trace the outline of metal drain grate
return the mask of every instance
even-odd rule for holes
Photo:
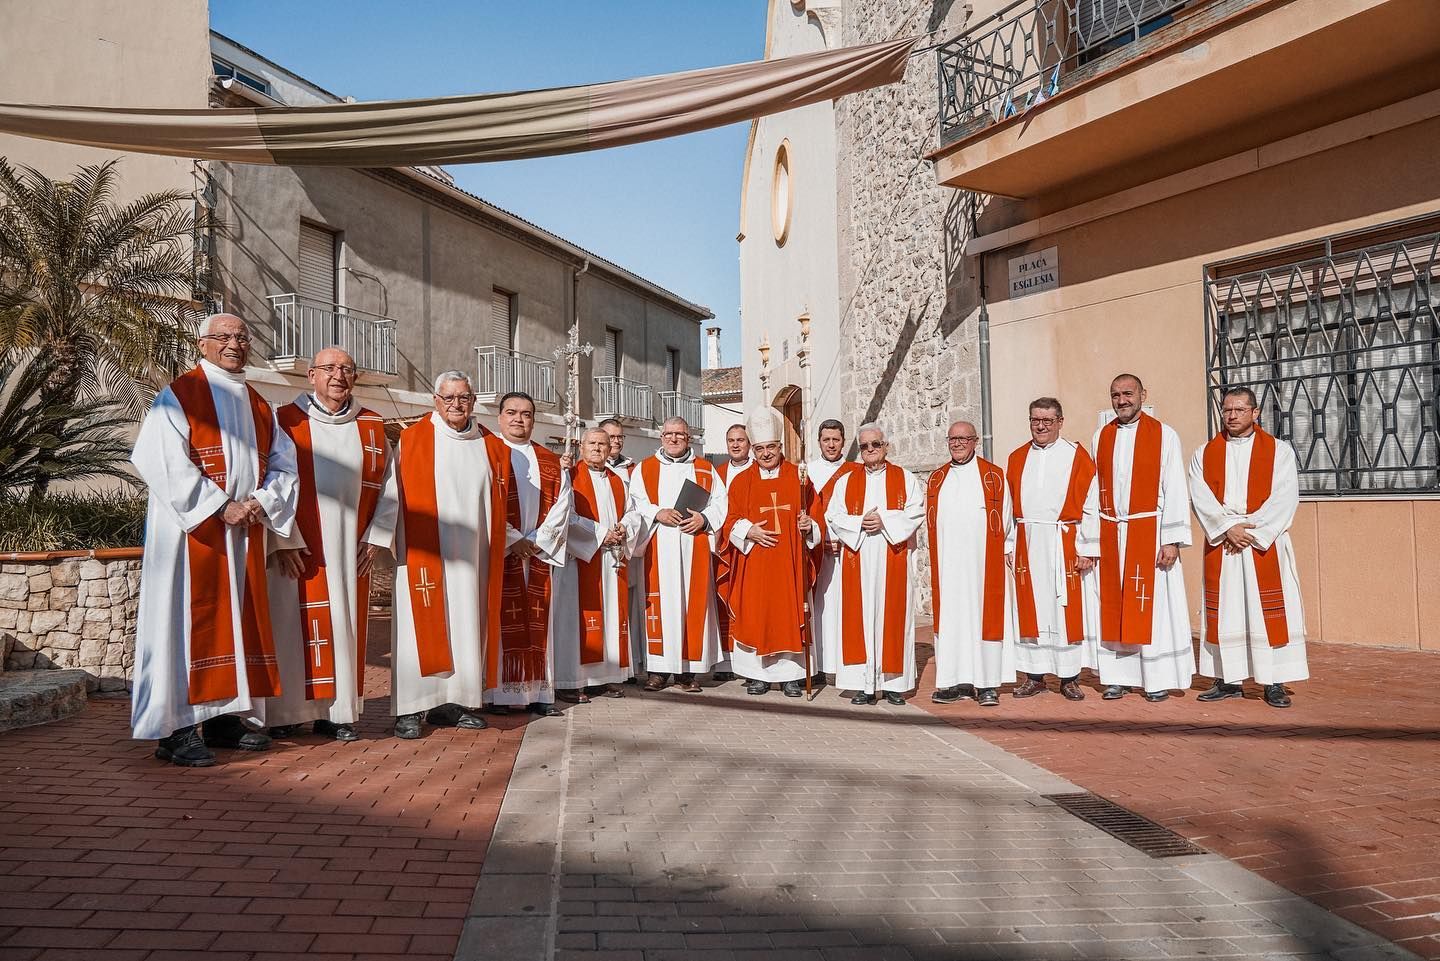
[[[1079,793],[1044,795],[1044,797],[1071,814],[1095,826],[1147,855],[1156,858],[1203,854],[1208,852],[1183,837],[1138,814],[1096,794],[1085,792]]]

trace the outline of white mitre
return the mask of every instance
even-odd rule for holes
[[[751,445],[779,442],[783,442],[783,434],[781,428],[779,416],[772,411],[763,410],[749,417],[746,429]]]

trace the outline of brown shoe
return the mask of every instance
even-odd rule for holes
[[[1044,692],[1047,690],[1045,683],[1027,676],[1025,680],[1013,689],[1012,694],[1013,698],[1028,698]]]
[[[1071,701],[1080,701],[1084,699],[1085,695],[1083,690],[1076,679],[1071,679],[1061,683],[1060,690],[1062,696]]]
[[[663,689],[665,685],[665,676],[657,673],[650,673],[643,689],[648,692],[657,692]]]
[[[691,673],[681,675],[678,679],[682,691],[686,693],[698,693],[702,691],[701,686],[695,674]]]

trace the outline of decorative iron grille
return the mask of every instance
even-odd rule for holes
[[[1194,0],[1016,0],[937,49],[941,141],[949,141],[962,134],[970,122],[987,116],[992,121],[1025,111],[1058,92],[1069,72],[1170,22],[1170,14]]]
[[[1338,238],[1325,239],[1321,255],[1225,277],[1224,265],[1206,268],[1207,367],[1211,432],[1219,430],[1218,403],[1226,386],[1249,386],[1257,393],[1263,425],[1295,447],[1302,494],[1440,493],[1440,408],[1436,392],[1440,382],[1440,232],[1336,252]],[[1279,261],[1282,252],[1271,258],[1261,255],[1252,262]]]

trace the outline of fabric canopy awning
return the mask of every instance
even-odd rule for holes
[[[0,104],[0,132],[124,151],[257,164],[385,167],[501,161],[578,152],[654,140],[751,119],[899,81],[917,37],[772,60],[600,84],[509,93],[383,102],[217,109],[168,109]]]

